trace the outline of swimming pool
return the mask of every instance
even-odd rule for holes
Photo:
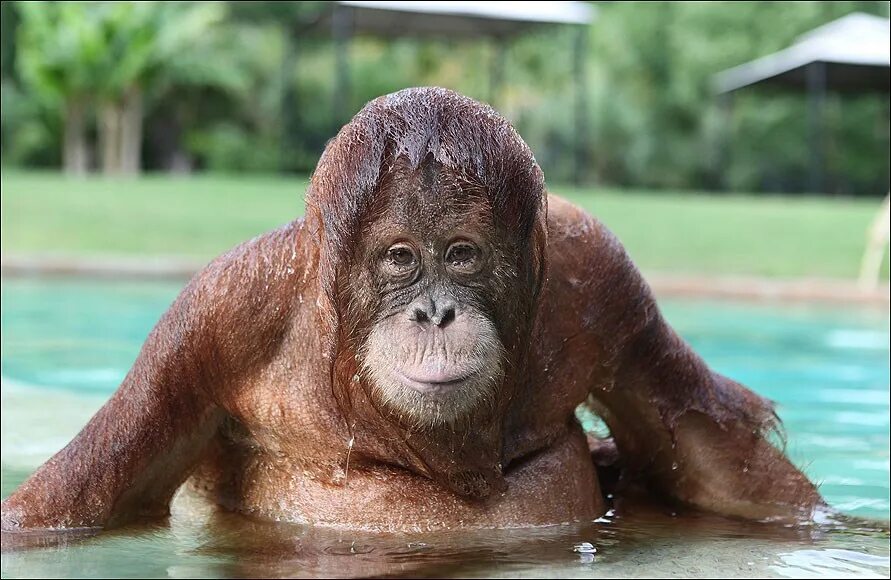
[[[579,525],[527,530],[413,536],[356,534],[246,521],[236,516],[203,513],[186,506],[175,510],[170,526],[122,530],[52,548],[2,554],[2,577],[41,576],[319,576],[419,575],[528,576],[692,575],[701,576],[848,574],[889,576],[888,523],[860,523],[792,529],[735,522],[700,515],[677,518],[658,510]],[[666,317],[713,367],[776,401],[787,432],[789,455],[814,479],[829,502],[847,514],[889,520],[889,314],[885,311],[796,305],[770,306],[726,303],[667,301],[662,304]],[[116,387],[128,369],[151,327],[178,292],[182,284],[166,282],[96,282],[77,280],[3,279],[0,347],[2,383],[2,495],[6,496],[39,464],[68,441]],[[597,553],[575,553],[572,546],[582,541],[594,544]]]

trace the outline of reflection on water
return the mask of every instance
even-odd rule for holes
[[[639,504],[618,505],[614,515],[591,523],[535,529],[445,532],[416,535],[370,534],[255,521],[214,511],[180,496],[168,523],[134,527],[94,535],[3,536],[2,577],[169,577],[398,576],[574,577],[657,576],[889,577],[888,523],[853,519],[830,524],[791,528],[726,520],[699,514],[679,514]],[[712,366],[777,401],[788,434],[790,454],[820,485],[830,503],[850,514],[889,519],[889,340],[887,312],[672,302],[665,304],[666,316]],[[2,282],[2,439],[2,496],[8,495],[32,470],[71,438],[114,389],[134,359],[146,334],[179,289],[179,284],[123,284],[19,280]],[[594,549],[576,549],[586,542]]]
[[[805,549],[779,555],[783,565],[770,566],[774,571],[786,577],[837,577],[841,575],[861,578],[876,577],[887,577],[887,571],[889,566],[888,558],[845,549],[830,548],[821,550]]]
[[[517,530],[449,531],[411,535],[375,534],[257,521],[189,505],[189,499],[178,499],[169,523],[148,527],[132,527],[92,536],[39,537],[22,540],[37,548],[13,551],[5,538],[2,559],[3,577],[167,576],[172,577],[377,577],[611,577],[624,576],[673,577],[830,576],[885,577],[889,576],[888,528],[847,525],[789,528],[732,521],[696,514],[677,515],[648,508],[639,510],[618,508],[618,514],[604,522]],[[594,550],[577,551],[579,544],[589,544]]]

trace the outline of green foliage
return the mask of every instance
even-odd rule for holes
[[[221,58],[234,53],[230,28],[221,26],[226,17],[226,4],[188,2],[180,3],[138,2],[103,3],[89,2],[27,3],[15,3],[15,12],[20,18],[16,58],[23,89],[37,100],[44,109],[60,116],[65,104],[74,101],[100,106],[104,103],[119,103],[134,89],[150,100],[149,107],[176,91],[190,88],[211,89],[224,93],[243,90],[248,77],[241,58]],[[42,115],[31,110],[38,123],[20,123],[4,118],[4,147],[4,160],[28,160]],[[3,92],[17,105],[18,88],[6,85]],[[27,107],[19,107],[24,112],[29,112]]]
[[[106,46],[101,27],[102,13],[89,4],[72,2],[40,3],[21,2],[17,6],[22,22],[19,28],[18,65],[23,80],[36,96],[50,104],[58,106],[68,95],[89,95],[102,83],[105,71],[103,65],[106,60]]]
[[[0,85],[0,98],[2,102],[0,109],[0,138],[2,138],[2,160],[4,164],[37,167],[58,167],[61,162],[60,156],[61,146],[61,131],[58,114],[54,109],[46,107],[37,99],[26,93],[12,80],[4,79]]]
[[[85,92],[106,100],[138,83],[146,92],[146,162],[150,168],[168,168],[172,152],[191,160],[193,167],[233,171],[311,171],[323,147],[345,120],[335,114],[336,58],[324,2],[236,2],[196,3],[4,3],[4,33],[19,20],[16,46],[4,45],[4,62],[15,59],[21,83],[4,71],[3,154],[4,163],[42,165],[57,162],[59,155],[48,151],[60,143],[59,96]],[[801,191],[807,188],[809,141],[804,94],[771,92],[755,87],[737,92],[729,116],[720,106],[711,86],[714,73],[789,46],[798,35],[855,10],[887,15],[887,2],[840,2],[598,2],[598,17],[589,29],[587,64],[589,155],[584,171],[587,181],[633,187],[759,191]],[[350,115],[373,97],[409,86],[441,85],[490,102],[511,119],[535,152],[552,184],[572,178],[578,127],[572,50],[577,30],[555,25],[507,41],[502,85],[495,95],[490,88],[490,70],[495,52],[492,40],[354,38],[349,50],[347,110]],[[888,189],[889,115],[887,95],[831,96],[827,102],[825,166],[833,193],[879,194]]]
[[[226,45],[216,31],[225,17],[225,5],[217,3],[122,2],[118,3],[79,2],[36,3],[21,2],[15,5],[20,15],[18,66],[26,84],[40,96],[50,100],[73,93],[116,99],[132,86],[139,85],[149,89],[160,89],[170,84],[218,85],[236,89],[242,81],[240,68],[212,57]]]
[[[279,149],[273,138],[258,139],[238,124],[221,121],[204,130],[196,130],[189,132],[186,143],[187,150],[205,159],[205,166],[208,170],[221,172],[242,171],[260,171],[273,172],[279,165]]]
[[[778,93],[752,86],[737,93],[728,119],[722,115],[710,81],[715,73],[790,46],[797,36],[856,9],[886,15],[886,2],[703,2],[653,3],[622,2],[601,5],[601,18],[592,28],[596,92],[594,161],[598,178],[609,183],[642,185],[650,187],[728,187],[733,190],[800,191],[806,187],[809,147],[804,93]],[[852,97],[833,97],[826,125],[830,146],[827,152],[827,168],[834,176],[834,192],[879,194],[887,189],[889,144],[887,95]]]
[[[14,70],[16,55],[16,51],[15,32],[19,22],[18,14],[12,2],[2,2],[0,5],[0,73],[3,81],[14,77]]]
[[[224,17],[223,5],[211,3],[188,6],[172,3],[127,3],[111,3],[102,7],[108,12],[105,21],[107,41],[105,76],[102,88],[112,98],[116,98],[133,85],[154,87],[172,78],[184,82],[199,84],[221,82],[231,82],[230,67],[213,66],[213,59],[196,66],[196,58],[211,56],[206,36]]]

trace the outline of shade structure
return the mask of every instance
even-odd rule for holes
[[[891,79],[891,21],[885,18],[862,13],[852,13],[815,29],[799,37],[796,43],[785,49],[724,71],[714,76],[715,89],[720,93],[732,92],[754,84],[769,84],[793,88],[806,88],[809,82],[808,73],[810,65],[821,63],[824,69],[826,87],[832,90],[861,92],[868,91],[890,92]]]
[[[494,49],[490,69],[489,102],[497,108],[497,97],[502,80],[507,43],[515,36],[548,26],[571,25],[578,29],[573,47],[575,91],[575,182],[581,182],[589,150],[588,107],[586,65],[588,26],[596,17],[596,8],[589,3],[568,1],[528,2],[481,1],[377,1],[346,0],[331,3],[331,9],[323,21],[330,26],[336,46],[337,70],[335,95],[333,101],[336,118],[341,122],[346,121],[349,90],[349,60],[347,47],[352,36],[365,34],[388,38],[403,37],[465,39],[491,39]]]
[[[891,94],[891,23],[889,19],[863,13],[855,12],[828,23],[800,36],[793,45],[785,49],[718,73],[713,77],[714,89],[728,103],[730,96],[739,90],[757,85],[806,92],[808,99],[807,113],[808,117],[810,156],[810,189],[814,192],[826,192],[823,123],[826,92]]]
[[[353,32],[395,37],[402,36],[493,37],[513,35],[543,24],[588,24],[594,19],[595,7],[583,2],[558,1],[546,2],[462,1],[347,1],[336,2],[339,9],[349,11]]]

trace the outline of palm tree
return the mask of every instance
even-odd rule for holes
[[[236,61],[223,56],[235,48],[226,44],[225,26],[226,6],[221,3],[93,3],[68,2],[39,4],[21,3],[21,63],[23,76],[48,102],[61,105],[65,119],[64,159],[66,172],[85,173],[88,163],[86,132],[89,111],[96,107],[102,170],[106,173],[136,174],[140,169],[144,102],[146,98],[157,98],[172,87],[194,85],[231,89],[239,88],[246,78]]]
[[[108,173],[135,174],[140,168],[144,103],[146,98],[159,98],[166,91],[176,86],[192,85],[236,88],[245,77],[232,60],[223,56],[232,48],[224,43],[225,33],[221,25],[225,17],[225,5],[218,3],[117,3],[106,5],[109,13],[105,20],[109,50],[106,63],[109,74],[103,82],[100,103],[100,137],[103,153],[103,170]]]
[[[95,95],[95,88],[101,78],[104,47],[94,12],[85,5],[77,3],[18,3],[21,18],[18,61],[22,78],[42,101],[62,112],[64,128],[63,151],[64,170],[70,174],[83,174],[88,170],[89,156],[86,135],[89,110]]]

